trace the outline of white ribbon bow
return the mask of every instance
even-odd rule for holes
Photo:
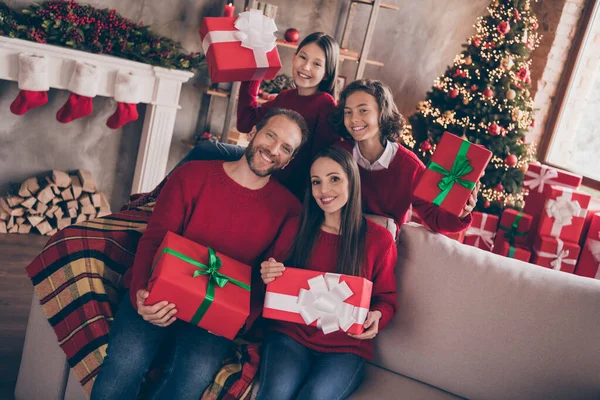
[[[551,258],[552,260],[550,264],[554,270],[561,270],[562,264],[576,265],[576,259],[568,259],[569,251],[563,249],[564,245],[564,241],[557,239],[558,244],[556,254],[552,253],[544,252],[537,252],[538,256],[546,258]]]
[[[564,226],[570,225],[574,222],[571,220],[575,217],[585,217],[587,213],[587,209],[583,209],[578,202],[572,200],[573,192],[565,189],[562,194],[556,199],[549,199],[546,204],[546,213],[549,217],[554,219],[550,236],[558,236]]]
[[[539,174],[533,171],[529,170],[526,172],[525,176],[533,178],[525,181],[522,185],[527,186],[532,190],[536,188],[538,193],[542,193],[545,185],[556,184],[560,184],[552,179],[559,177],[558,176],[558,172],[554,169],[544,165],[542,165],[541,170]]]
[[[600,240],[595,240],[591,238],[587,240],[587,245],[591,253],[595,260],[598,264],[598,268],[595,275],[595,279],[600,279]],[[598,234],[600,239],[600,231]]]
[[[485,230],[485,226],[489,215],[485,213],[481,213],[482,217],[480,227],[475,227],[471,225],[465,232],[465,237],[470,236],[476,236],[476,240],[473,247],[479,247],[480,240],[491,250],[493,245],[493,241],[496,233]]]
[[[202,42],[204,53],[207,54],[211,45],[216,43],[235,42],[241,42],[241,46],[249,49],[253,51],[257,68],[262,69],[270,67],[267,54],[275,48],[276,44],[276,38],[274,34],[278,29],[273,19],[266,16],[259,10],[254,9],[239,14],[238,18],[235,22],[236,31],[211,31],[207,33]],[[257,70],[253,80],[262,78],[266,71]]]
[[[312,278],[308,280],[309,290],[301,288],[297,297],[293,296],[270,292],[266,292],[264,307],[272,309],[299,313],[307,325],[317,321],[317,327],[327,334],[340,330],[346,331],[355,324],[364,324],[369,310],[366,308],[356,307],[344,301],[354,294],[345,282],[340,282],[340,274],[326,273]]]

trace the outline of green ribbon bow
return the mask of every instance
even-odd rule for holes
[[[520,221],[524,215],[521,211],[515,218],[515,219],[510,227],[500,225],[500,229],[506,230],[504,236],[508,241],[511,246],[515,245],[514,241],[515,237],[523,237],[528,235],[529,230],[522,232],[518,232],[518,227]]]
[[[444,176],[438,184],[441,191],[432,202],[435,205],[440,206],[446,198],[453,187],[457,183],[472,191],[476,183],[462,178],[466,174],[470,173],[473,169],[466,155],[471,144],[467,141],[463,141],[458,152],[456,157],[450,170],[448,170],[439,164],[432,161],[427,168],[444,175]]]
[[[209,255],[209,259],[208,266],[197,261],[188,256],[170,248],[164,248],[157,259],[157,263],[164,253],[170,254],[198,268],[193,274],[193,278],[203,275],[208,275],[208,283],[205,297],[199,307],[190,321],[190,323],[197,325],[201,320],[214,301],[215,291],[215,286],[223,287],[229,282],[238,286],[245,290],[250,291],[250,285],[242,282],[218,272],[222,265],[222,261],[216,254],[212,248],[208,247]]]

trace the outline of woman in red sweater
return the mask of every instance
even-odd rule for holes
[[[275,260],[286,260],[286,265],[320,271],[324,273],[338,273],[363,277],[374,282],[370,310],[364,323],[365,331],[359,335],[348,334],[340,330],[326,335],[317,327],[280,321],[269,321],[269,332],[265,340],[261,357],[260,384],[256,399],[342,399],[347,397],[362,383],[364,362],[372,358],[373,352],[372,340],[377,334],[392,318],[396,310],[396,280],[394,272],[397,256],[395,243],[389,231],[364,218],[362,211],[360,181],[358,169],[350,154],[340,148],[330,147],[318,153],[310,169],[311,192],[306,192],[301,216],[285,226],[272,251],[273,257],[261,264],[261,275],[265,285],[285,273],[284,264]]]
[[[304,179],[308,171],[312,157],[320,150],[340,140],[339,136],[329,124],[329,114],[335,110],[336,103],[333,97],[335,89],[339,51],[339,46],[333,37],[321,32],[316,32],[307,36],[300,44],[292,59],[292,75],[296,88],[283,91],[273,100],[259,106],[257,100],[258,92],[261,81],[242,82],[240,90],[237,114],[237,129],[241,132],[247,133],[262,120],[269,108],[281,108],[295,110],[306,119],[309,130],[309,136],[307,141],[287,167],[274,175],[280,182],[299,198],[303,197]],[[192,160],[218,160],[235,161],[244,154],[244,147],[208,141],[201,141],[196,146],[180,164]]]
[[[429,203],[413,197],[412,193],[426,167],[415,154],[396,143],[404,126],[405,121],[395,105],[390,88],[379,80],[363,79],[351,83],[340,93],[340,102],[331,119],[339,134],[346,139],[338,145],[350,152],[359,166],[361,180],[363,205],[366,213],[389,217],[393,219],[398,227],[405,222],[407,212],[411,203],[427,225],[436,232],[445,233],[459,232],[468,228],[471,222],[470,212],[474,209],[477,199],[478,185],[473,191],[461,215],[457,217]]]

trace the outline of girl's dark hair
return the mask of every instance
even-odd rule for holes
[[[344,122],[344,111],[348,97],[355,92],[362,91],[373,96],[376,100],[379,106],[380,116],[379,124],[381,135],[381,143],[385,146],[385,141],[396,142],[405,126],[406,120],[404,116],[400,114],[394,102],[392,91],[389,86],[379,80],[367,79],[360,79],[349,84],[340,94],[340,98],[336,110],[332,113],[331,120],[332,125],[336,128],[339,134],[346,139],[352,139],[352,137],[345,127]]]
[[[331,36],[322,32],[314,32],[304,38],[298,47],[296,54],[305,46],[311,43],[315,43],[325,52],[325,74],[322,80],[318,86],[319,91],[328,93],[333,96],[334,96],[338,71],[339,45],[335,39]]]
[[[351,154],[345,150],[337,147],[329,147],[320,151],[313,159],[312,163],[321,158],[329,158],[340,165],[348,177],[349,193],[348,201],[341,211],[340,246],[336,266],[336,272],[338,273],[356,276],[361,276],[363,272],[362,267],[364,258],[367,224],[362,211],[360,177],[358,167]],[[323,210],[317,204],[310,189],[311,180],[309,175],[308,183],[309,187],[306,191],[297,235],[290,251],[286,264],[300,268],[305,267],[310,259],[314,245],[321,232],[321,226],[325,218]]]

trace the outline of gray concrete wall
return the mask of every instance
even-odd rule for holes
[[[116,104],[112,99],[98,98],[94,100],[94,113],[89,117],[63,126],[56,121],[55,114],[69,96],[65,91],[51,91],[49,104],[18,118],[9,112],[9,105],[18,93],[17,83],[2,81],[0,87],[0,190],[4,190],[9,182],[19,182],[30,176],[53,168],[66,170],[84,168],[91,170],[98,182],[99,188],[107,194],[114,210],[127,200],[131,185],[143,116],[135,123],[130,124],[115,132],[104,126]],[[409,115],[418,101],[422,99],[436,77],[445,71],[466,40],[474,31],[473,26],[478,16],[484,13],[489,0],[455,0],[448,2],[440,0],[387,0],[401,7],[401,11],[381,10],[369,58],[384,62],[384,67],[367,66],[365,76],[383,80],[391,86],[401,112]],[[113,8],[126,17],[149,24],[159,33],[181,41],[188,51],[200,51],[200,43],[197,32],[203,15],[217,15],[225,1],[213,0],[91,0],[94,6]],[[339,37],[344,20],[338,16],[347,8],[347,0],[270,0],[279,7],[276,20],[280,38],[288,27],[296,27],[303,37],[314,31],[320,30]],[[197,116],[201,106],[200,76],[184,85],[180,102],[183,108],[178,113],[170,154],[168,168],[173,167],[188,151],[180,140],[194,137],[197,127]],[[360,50],[370,7],[360,4],[348,48]],[[214,132],[220,132],[226,101],[214,98],[211,128]],[[285,73],[290,73],[290,61],[294,51],[280,48]],[[341,72],[351,81],[357,64],[346,61]],[[25,6],[32,2],[27,0],[9,0],[8,5]],[[243,7],[243,0],[235,0],[238,11]],[[144,107],[140,106],[141,115]]]

